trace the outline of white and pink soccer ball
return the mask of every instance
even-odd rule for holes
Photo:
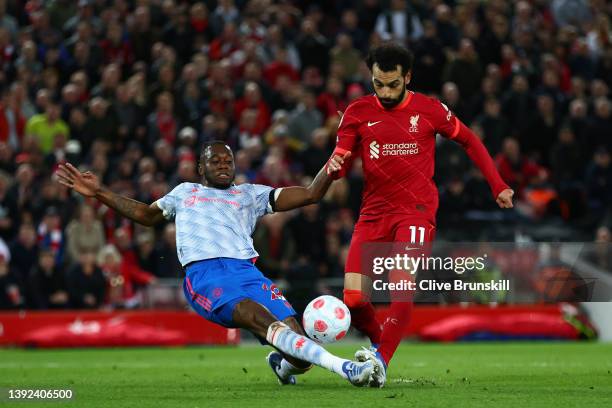
[[[325,295],[316,298],[309,303],[306,308],[303,315],[303,326],[307,335],[312,339],[320,343],[331,343],[339,340],[343,338],[349,330],[351,322],[351,318],[349,310],[345,304],[337,298],[329,295]]]

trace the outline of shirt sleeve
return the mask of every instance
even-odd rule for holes
[[[432,123],[436,131],[436,132],[449,139],[454,139],[458,134],[460,127],[459,120],[446,105],[437,99],[431,97],[432,107]]]
[[[337,139],[336,148],[334,152],[337,153],[343,154],[348,151],[355,152],[359,140],[358,131],[361,121],[358,119],[355,106],[351,103],[342,116],[337,133]]]
[[[164,196],[156,201],[157,205],[162,211],[165,218],[169,220],[173,219],[175,217],[176,213],[177,204],[180,197],[180,192],[182,184],[180,184],[174,188],[174,189]]]
[[[274,190],[272,187],[258,184],[253,184],[252,186],[254,190],[255,202],[255,209],[257,217],[260,217],[266,214],[274,213],[271,200],[273,196],[269,193]]]

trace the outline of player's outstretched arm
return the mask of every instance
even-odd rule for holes
[[[86,197],[94,197],[123,216],[127,217],[133,221],[146,226],[152,226],[164,220],[162,210],[154,203],[149,205],[114,193],[100,183],[96,175],[90,172],[81,172],[69,163],[64,164],[60,164],[57,173],[59,183],[68,187]]]
[[[480,170],[485,177],[491,189],[496,202],[500,208],[513,208],[513,204],[512,200],[514,192],[502,179],[491,157],[486,148],[477,136],[461,122],[458,122],[459,130],[454,140],[462,146],[470,158]]]
[[[302,187],[298,186],[283,188],[275,201],[274,211],[286,211],[311,204],[318,202],[326,193],[333,180],[333,174],[341,170],[344,163],[350,156],[350,151],[343,156],[334,155],[319,172],[311,184],[307,187]]]

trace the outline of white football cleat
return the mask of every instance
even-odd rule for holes
[[[387,366],[382,357],[377,351],[377,349],[373,347],[368,348],[362,347],[361,350],[356,351],[355,355],[355,359],[361,362],[368,361],[372,361],[374,368],[371,379],[368,384],[370,387],[379,388],[383,388],[386,381],[386,370]]]
[[[351,384],[356,386],[361,387],[368,385],[371,380],[372,375],[374,370],[374,363],[370,360],[363,362],[357,362],[347,361],[343,364],[342,369]]]

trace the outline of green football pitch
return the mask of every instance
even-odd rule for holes
[[[381,407],[385,406],[426,407],[612,407],[612,344],[564,343],[521,343],[419,344],[405,343],[400,348],[389,370],[387,386],[383,389],[356,388],[333,374],[317,367],[300,378],[297,386],[280,386],[265,362],[269,348],[259,346],[125,349],[19,350],[0,350],[0,408],[7,406],[23,407],[38,406],[61,407],[221,407],[226,406],[249,407]],[[73,389],[73,400],[58,402],[7,402],[7,388]],[[349,358],[358,345],[345,343],[328,348],[334,353]]]

